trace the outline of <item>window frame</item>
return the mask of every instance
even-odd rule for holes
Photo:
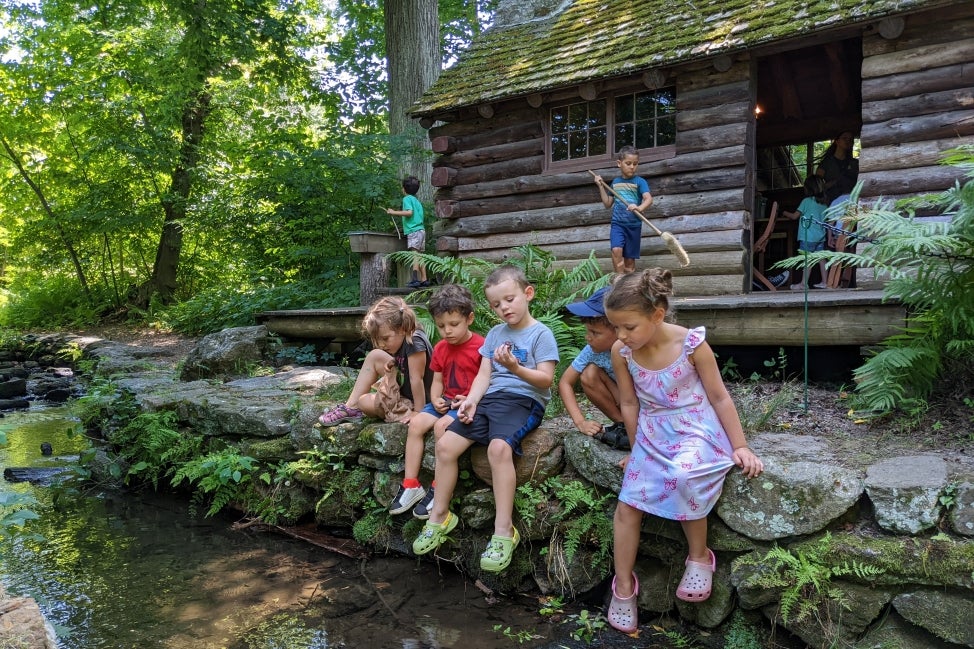
[[[610,93],[604,93],[590,100],[579,97],[567,99],[543,106],[544,157],[543,174],[554,174],[581,171],[589,169],[606,167],[615,162],[615,102],[617,98],[645,92],[652,92],[672,88],[676,103],[676,85],[669,85],[656,90],[648,89],[644,86],[621,89],[616,89]],[[552,161],[552,124],[551,113],[555,109],[576,104],[590,104],[599,101],[606,101],[607,153],[599,155],[560,161]],[[677,153],[677,142],[663,146],[638,149],[641,164],[675,157]],[[679,109],[674,111],[674,127]],[[675,140],[680,136],[677,128],[675,135]]]

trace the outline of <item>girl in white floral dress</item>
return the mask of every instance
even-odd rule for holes
[[[673,280],[669,271],[656,268],[620,276],[605,297],[606,314],[619,338],[611,350],[620,392],[620,405],[632,448],[625,471],[614,519],[614,576],[608,618],[611,626],[627,633],[636,630],[638,583],[634,570],[643,513],[680,521],[689,546],[685,571],[676,596],[692,603],[709,598],[717,559],[707,545],[707,516],[719,497],[726,473],[737,464],[748,478],[758,476],[763,470],[762,462],[747,446],[738,414],[722,380],[713,351],[704,339],[704,328],[689,330],[666,321]]]

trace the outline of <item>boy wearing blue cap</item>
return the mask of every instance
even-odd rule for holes
[[[580,319],[586,330],[586,345],[562,375],[558,387],[560,396],[569,415],[580,432],[598,438],[615,448],[628,448],[628,441],[619,404],[619,393],[611,360],[611,348],[617,337],[614,328],[606,318],[603,303],[608,287],[598,290],[585,301],[569,304],[566,308]],[[575,395],[575,384],[580,381],[584,393],[591,403],[614,423],[606,427],[586,418],[579,405]]]

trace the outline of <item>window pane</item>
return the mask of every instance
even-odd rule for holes
[[[589,150],[588,155],[592,156],[599,155],[604,155],[607,151],[607,129],[604,127],[590,131],[589,144]]]
[[[633,95],[626,95],[624,96],[616,97],[615,102],[616,109],[615,114],[617,124],[632,121],[634,117],[633,100]]]
[[[662,146],[675,144],[675,135],[676,131],[675,122],[675,116],[660,118],[657,122],[657,131],[656,146]]]
[[[553,134],[551,141],[552,161],[560,161],[568,159],[568,141],[567,134],[562,133],[560,134]]]
[[[605,126],[607,124],[606,117],[607,119],[606,100],[600,100],[595,102],[591,102],[588,106],[589,112],[589,127],[592,128]]]
[[[641,93],[635,96],[635,103],[636,107],[635,114],[635,120],[641,120],[652,119],[655,115],[656,97],[656,93]]]
[[[581,158],[586,156],[587,133],[583,131],[579,132],[571,132],[569,135],[569,157],[572,159]]]
[[[567,131],[568,115],[568,111],[567,107],[560,107],[551,110],[551,129],[552,133],[561,133]]]
[[[671,89],[664,89],[657,92],[656,94],[657,116],[667,115],[674,114],[676,110],[675,91]]]
[[[636,126],[636,132],[635,145],[638,149],[649,148],[655,146],[654,139],[654,123],[651,121],[638,123]]]
[[[573,131],[585,129],[587,122],[587,109],[585,104],[574,104],[569,107],[569,130]]]
[[[634,144],[633,133],[633,124],[617,124],[615,131],[615,151],[618,152],[618,150],[624,146]]]

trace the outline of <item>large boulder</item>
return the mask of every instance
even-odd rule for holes
[[[867,493],[874,506],[876,521],[881,527],[894,533],[913,534],[933,527],[940,518],[942,508],[939,499],[948,482],[947,466],[943,459],[932,455],[918,455],[891,458],[871,465],[867,471],[865,484]],[[908,471],[904,470],[905,465],[912,468]]]
[[[267,328],[262,325],[255,326],[231,328],[205,336],[188,355],[181,371],[180,377],[184,382],[207,378],[246,374],[249,367],[267,362],[266,355],[273,345]]]

